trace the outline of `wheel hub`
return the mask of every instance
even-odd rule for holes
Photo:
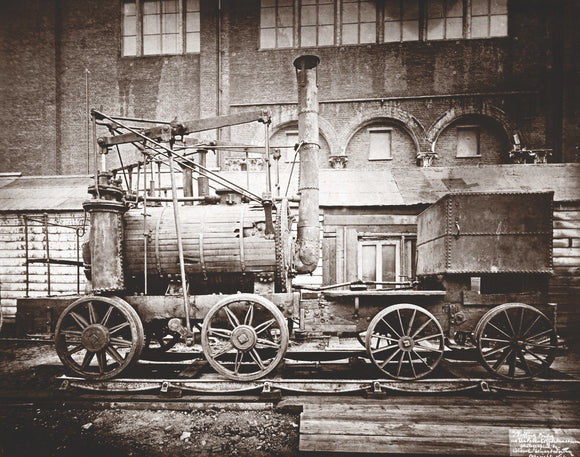
[[[414,349],[414,342],[412,338],[408,336],[404,336],[398,341],[399,347],[401,350],[409,352]]]
[[[232,331],[231,338],[231,342],[234,347],[238,350],[245,351],[252,349],[255,345],[257,341],[257,336],[255,331],[252,327],[245,325],[241,325]]]
[[[99,324],[93,324],[84,329],[82,334],[81,341],[83,345],[88,351],[93,352],[98,352],[106,348],[110,341],[110,337],[109,330],[105,327]]]

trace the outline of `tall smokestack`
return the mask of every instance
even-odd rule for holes
[[[316,55],[304,55],[294,60],[298,85],[298,117],[299,139],[302,143],[299,153],[300,157],[299,190],[300,198],[297,243],[294,259],[294,265],[298,273],[310,273],[315,270],[319,259],[319,174],[318,161],[319,139],[317,86],[317,66],[320,60]]]

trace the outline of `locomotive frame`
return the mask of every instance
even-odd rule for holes
[[[133,142],[148,159],[162,160],[170,169],[173,206],[156,206],[159,200],[145,193],[141,198],[129,194],[113,172],[98,172],[89,191],[94,197],[83,205],[91,218],[90,238],[84,260],[91,280],[91,293],[70,304],[60,315],[55,330],[55,347],[64,367],[85,378],[99,380],[114,378],[136,362],[145,350],[163,353],[180,341],[200,342],[205,358],[216,371],[233,380],[254,380],[272,373],[284,358],[291,339],[298,343],[327,333],[357,336],[377,369],[393,379],[413,381],[432,374],[449,347],[476,347],[482,364],[492,374],[511,380],[527,379],[540,375],[553,361],[559,344],[553,321],[554,306],[544,305],[551,262],[551,194],[459,194],[445,197],[419,216],[418,251],[420,280],[400,283],[355,282],[301,290],[291,284],[292,274],[312,272],[318,264],[319,252],[317,64],[318,56],[302,56],[295,60],[299,92],[299,113],[300,193],[296,240],[291,235],[292,220],[286,199],[272,197],[270,173],[266,174],[269,191],[261,197],[220,177],[174,148],[176,137],[203,130],[259,120],[266,125],[266,164],[271,164],[267,113],[248,113],[138,130],[114,118],[93,110],[93,128],[99,122],[118,134],[97,139],[103,159],[110,148]],[[177,197],[175,167],[182,167],[188,179],[198,173],[199,196]],[[208,178],[228,187],[216,197],[208,196]],[[476,226],[493,226],[492,231],[469,229],[474,217]],[[451,263],[456,257],[460,266]]]

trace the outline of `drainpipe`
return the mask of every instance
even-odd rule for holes
[[[317,266],[319,258],[319,238],[320,234],[319,219],[319,178],[318,161],[319,139],[317,83],[317,66],[320,60],[316,55],[303,55],[294,61],[298,86],[298,120],[299,138],[301,145],[299,153],[300,157],[299,190],[300,198],[298,228],[294,265],[297,273],[312,273]]]

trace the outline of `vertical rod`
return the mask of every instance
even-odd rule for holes
[[[81,295],[80,294],[80,238],[78,230],[75,231],[76,239],[76,254],[77,266],[77,294]]]
[[[177,190],[175,181],[175,177],[173,153],[169,153],[169,163],[171,182],[174,218],[178,248],[182,285],[184,308],[186,323],[186,328],[189,332],[191,330],[187,286],[187,282],[185,273],[185,269],[183,249],[180,227],[180,216],[178,203]],[[172,143],[169,144],[173,147]]]
[[[270,196],[272,195],[271,172],[271,159],[270,148],[269,127],[269,123],[266,122],[264,125],[265,131],[265,147],[267,168],[266,179],[266,185],[267,191]]]
[[[48,224],[48,214],[44,212],[44,218],[43,216],[44,223],[45,243],[46,251],[47,279],[48,295],[51,296],[51,280],[50,255],[49,241]]]
[[[143,197],[143,235],[144,247],[143,251],[144,255],[144,294],[147,295],[148,293],[148,276],[147,253],[147,198],[148,194],[147,189],[147,157],[144,160],[144,177],[145,191]],[[152,174],[153,176],[153,169]]]
[[[249,163],[249,152],[247,148],[245,148],[245,153],[246,173],[246,188],[249,189],[250,187],[250,182]]]
[[[98,175],[99,170],[98,163],[98,151],[100,147],[97,142],[96,125],[96,116],[91,112],[92,126],[93,141],[94,153],[94,165],[95,187],[97,198],[100,198]]]
[[[29,264],[29,250],[28,227],[28,219],[27,215],[24,215],[25,237],[25,245],[26,267],[26,297],[30,296],[29,295],[29,281],[30,277]]]
[[[91,173],[90,172],[90,147],[91,143],[90,139],[91,115],[90,111],[89,88],[89,77],[90,71],[87,69],[85,69],[86,85],[85,90],[86,88],[86,104],[87,126],[86,138],[87,144],[87,174]]]
[[[160,161],[157,162],[158,176],[158,196],[161,197],[162,195],[162,180],[161,182],[162,177],[161,170],[162,162]]]

